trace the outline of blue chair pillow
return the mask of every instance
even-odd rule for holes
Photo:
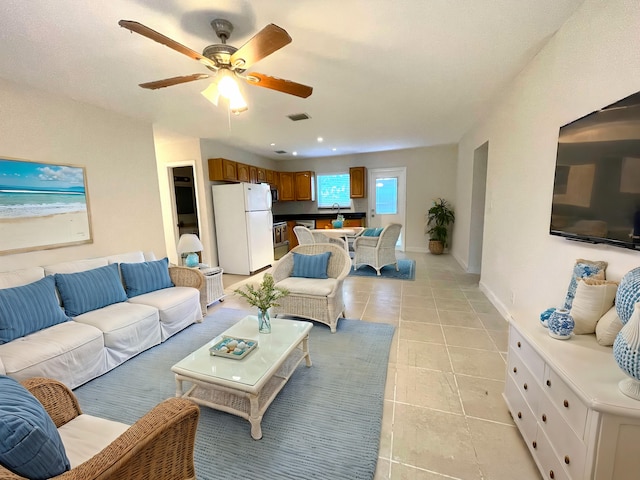
[[[329,258],[332,252],[324,252],[320,254],[311,255],[301,254],[293,252],[293,270],[292,277],[315,278],[320,279],[324,279],[328,278],[327,271]]]
[[[384,228],[380,227],[378,228],[367,228],[363,231],[362,236],[376,237],[380,236],[381,233],[383,229]]]
[[[168,266],[168,257],[157,261],[134,263],[121,263],[120,266],[125,286],[127,296],[130,298],[150,292],[174,286],[169,275]]]
[[[110,265],[72,274],[55,274],[55,280],[66,314],[72,317],[116,303],[126,301],[127,297],[122,284],[117,264]]]
[[[70,469],[70,463],[67,457],[62,441],[54,423],[42,405],[31,393],[15,380],[9,377],[0,375],[0,464],[12,472],[23,477],[36,480],[44,480],[61,474]]]
[[[35,282],[19,287],[0,289],[0,345],[15,339],[57,324],[70,320],[60,307],[55,291],[55,281],[53,277],[49,276]]]

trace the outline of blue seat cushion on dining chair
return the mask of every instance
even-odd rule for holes
[[[328,251],[322,253],[313,255],[301,254],[293,252],[293,270],[292,277],[297,277],[323,279],[328,278],[327,271],[329,258],[332,253]]]
[[[379,237],[383,229],[384,228],[380,227],[378,228],[367,228],[363,231],[362,236],[375,237]]]
[[[54,423],[42,405],[30,392],[14,379],[0,374],[0,464],[15,474],[34,480],[42,480],[57,476],[70,469],[70,464],[63,443]]]

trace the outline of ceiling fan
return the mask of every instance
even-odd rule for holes
[[[207,46],[201,54],[150,28],[135,21],[123,20],[118,21],[120,26],[164,45],[201,63],[214,73],[210,74],[194,74],[169,78],[140,84],[140,87],[153,90],[189,82],[214,77],[218,79],[201,93],[217,106],[219,95],[228,99],[230,110],[236,114],[248,109],[235,80],[237,78],[244,80],[249,84],[304,98],[309,97],[314,89],[305,85],[255,72],[243,73],[252,65],[290,43],[292,39],[285,30],[273,24],[269,24],[238,49],[226,43],[233,30],[233,25],[226,19],[214,19],[210,24],[222,43]]]

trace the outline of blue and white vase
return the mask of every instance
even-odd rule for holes
[[[567,309],[559,308],[554,311],[549,317],[548,322],[548,332],[551,337],[558,339],[565,340],[570,338],[575,326],[575,322]]]
[[[613,351],[615,360],[624,373],[630,377],[620,381],[618,385],[621,392],[634,399],[640,400],[640,302],[640,267],[630,271],[622,278],[617,291],[615,304],[617,313],[624,326],[618,334],[614,342]]]
[[[556,310],[556,309],[552,307],[547,309],[540,314],[540,321],[543,327],[548,328],[548,320],[552,313]]]

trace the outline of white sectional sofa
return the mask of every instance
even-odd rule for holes
[[[74,388],[114,368],[137,354],[162,342],[194,322],[203,321],[199,292],[205,279],[199,271],[182,267],[169,267],[170,286],[133,296],[121,275],[123,264],[134,265],[135,271],[144,273],[146,268],[162,269],[162,261],[157,261],[153,255],[138,251],[117,255],[69,262],[8,272],[0,272],[0,289],[14,289],[4,291],[5,295],[0,297],[0,311],[0,329],[7,328],[7,317],[11,317],[11,293],[16,292],[16,287],[50,284],[49,280],[36,284],[47,276],[53,276],[56,280],[57,305],[47,304],[52,317],[60,315],[62,305],[70,319],[38,330],[8,341],[0,340],[0,372],[21,381],[27,378],[38,376],[56,379]],[[124,296],[117,291],[117,301],[106,300],[109,304],[70,317],[64,301],[65,295],[69,304],[77,301],[69,295],[101,297],[106,289],[80,283],[84,278],[94,278],[96,271],[118,276]],[[62,280],[75,280],[75,290],[67,286]],[[79,276],[67,275],[86,272]]]

